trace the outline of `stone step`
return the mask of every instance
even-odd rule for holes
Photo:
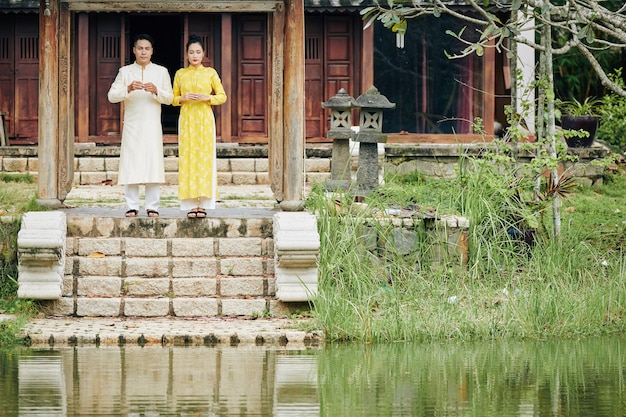
[[[295,310],[309,309],[308,303],[294,302],[285,303],[276,297],[273,225],[274,210],[245,208],[214,210],[206,219],[188,219],[179,209],[163,209],[159,218],[138,217],[126,219],[123,209],[90,208],[65,209],[67,225],[65,264],[61,299],[42,302],[46,314],[60,316],[161,317],[165,316],[188,317],[227,316],[283,316]]]

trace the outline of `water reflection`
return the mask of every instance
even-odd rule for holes
[[[43,355],[41,356],[25,356],[19,358],[18,371],[19,390],[18,395],[20,416],[67,416],[65,385],[62,357],[56,355],[52,356]]]
[[[511,342],[460,344],[397,344],[378,346],[330,346],[324,349],[295,351],[252,347],[226,348],[191,347],[143,348],[84,347],[78,348],[0,352],[0,415],[19,416],[280,416],[625,416],[626,404],[624,338],[613,337],[587,340],[531,343]]]

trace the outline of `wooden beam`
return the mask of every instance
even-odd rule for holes
[[[246,12],[250,13],[259,12],[273,12],[282,2],[274,0],[236,0],[198,1],[190,1],[172,0],[168,1],[160,0],[145,0],[141,1],[133,0],[127,0],[107,1],[99,0],[95,1],[85,0],[66,0],[64,1],[72,11],[81,11],[94,12],[98,11],[119,12],[219,12],[223,13],[234,12]]]

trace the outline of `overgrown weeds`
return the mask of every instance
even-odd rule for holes
[[[598,187],[570,186],[563,201],[563,230],[557,239],[550,232],[549,198],[537,198],[536,182],[522,180],[514,173],[479,164],[450,180],[425,179],[419,176],[386,178],[385,185],[362,203],[355,203],[349,192],[329,197],[321,187],[314,188],[307,202],[309,209],[317,213],[322,241],[319,266],[320,288],[313,314],[329,340],[356,340],[368,342],[443,340],[447,339],[474,340],[506,337],[522,339],[606,334],[626,331],[626,271],[624,261],[624,242],[626,227],[622,213],[626,191],[626,177],[621,175]],[[466,266],[453,259],[442,261],[429,255],[435,242],[418,234],[409,252],[393,246],[399,241],[392,235],[398,231],[387,222],[384,207],[411,206],[418,209],[422,200],[435,216],[453,211],[470,220],[468,260]],[[530,241],[512,231],[531,231],[535,231]]]
[[[27,174],[14,174],[0,173],[0,200],[3,204],[0,208],[0,313],[11,314],[13,318],[5,321],[0,321],[0,346],[13,346],[22,342],[18,335],[22,326],[31,315],[35,314],[35,305],[32,301],[17,298],[18,279],[17,262],[17,238],[22,214],[28,211],[41,211],[47,209],[37,203],[36,194],[36,185],[32,176]]]

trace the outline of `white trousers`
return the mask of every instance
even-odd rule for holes
[[[160,183],[147,183],[145,186],[145,209],[158,210],[160,201]],[[139,184],[126,184],[124,190],[126,202],[129,209],[139,210],[140,206],[139,193]]]

